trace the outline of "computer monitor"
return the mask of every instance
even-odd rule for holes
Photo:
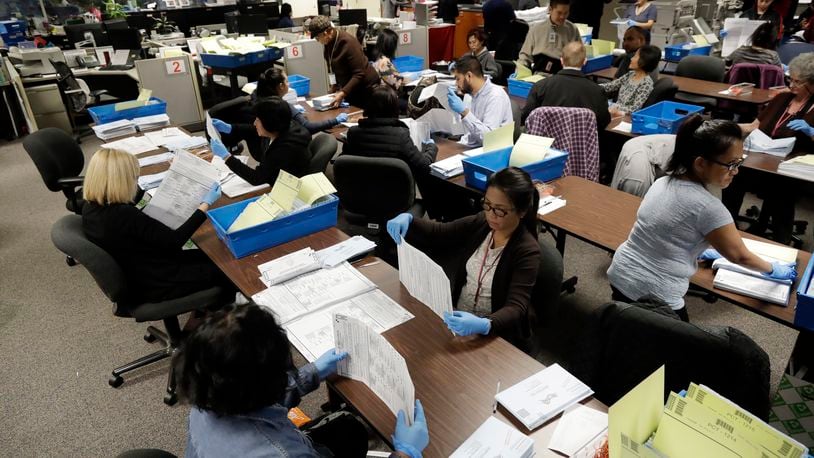
[[[263,14],[254,14],[250,15],[241,15],[237,17],[237,32],[242,35],[254,34],[255,35],[268,35],[269,28],[267,22],[267,16]]]
[[[341,9],[338,11],[339,15],[339,25],[342,26],[356,24],[364,30],[367,26],[367,9]]]
[[[102,30],[102,24],[98,23],[88,23],[84,24],[65,25],[65,30],[66,34],[71,42],[75,45],[78,43],[87,41],[86,34],[90,34],[93,38],[96,46],[103,46],[107,44],[107,38]],[[93,44],[84,44],[79,47],[93,47]]]
[[[110,45],[115,49],[141,50],[141,34],[137,29],[131,28],[126,28],[122,29],[112,29],[108,30],[107,34]]]

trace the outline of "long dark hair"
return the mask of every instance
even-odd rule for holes
[[[698,156],[708,160],[715,160],[726,153],[731,146],[742,139],[742,132],[739,126],[734,122],[725,120],[714,120],[704,121],[700,115],[696,114],[686,119],[677,132],[674,152],[667,165],[666,171],[673,176],[687,176],[694,177],[693,162]]]
[[[368,103],[364,111],[365,117],[373,119],[378,118],[399,118],[399,103],[398,94],[391,88],[384,84],[380,84],[373,89],[368,99]]]
[[[537,236],[537,210],[539,206],[539,194],[531,178],[528,173],[521,169],[516,167],[509,167],[491,175],[487,182],[487,188],[494,187],[502,191],[509,199],[514,207],[516,212],[521,213],[526,212],[520,223],[536,238]]]
[[[277,67],[273,67],[266,70],[260,74],[255,92],[256,98],[262,98],[274,96],[280,96],[279,91],[280,86],[285,82],[286,76],[284,70]]]
[[[391,60],[395,58],[395,54],[398,44],[398,35],[393,31],[389,29],[382,29],[378,35],[373,53],[373,61],[377,60],[381,57],[384,56]]]
[[[750,38],[751,45],[757,47],[770,50],[775,50],[777,47],[777,39],[778,35],[777,28],[772,22],[765,22],[756,28]]]

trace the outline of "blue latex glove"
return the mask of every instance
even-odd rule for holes
[[[337,123],[339,123],[346,122],[349,118],[347,114],[348,113],[340,113],[335,119]]]
[[[212,123],[215,128],[218,132],[229,134],[232,130],[232,126],[229,124],[225,122],[218,119],[213,118]]]
[[[350,106],[348,102],[342,101],[339,105],[340,108],[346,108]]]
[[[326,352],[317,359],[314,363],[317,369],[320,380],[324,380],[330,375],[337,372],[337,363],[348,356],[347,352],[336,353],[336,349],[334,348]]]
[[[772,264],[772,273],[764,273],[764,275],[770,278],[780,280],[793,280],[797,277],[796,267],[796,263],[789,264],[777,261],[773,261]]]
[[[449,63],[448,68],[449,73],[451,73],[455,70],[456,66],[456,65],[454,61]]]
[[[784,64],[781,64],[783,69],[784,74],[788,74],[789,70],[789,69],[788,65]]]
[[[221,197],[221,187],[219,183],[215,183],[214,185],[207,193],[203,198],[202,202],[207,204],[211,206],[211,205]]]
[[[402,239],[406,234],[413,219],[413,215],[409,213],[402,213],[387,222],[387,232],[393,239],[397,245],[400,244]]]
[[[430,138],[423,141],[422,140],[422,144],[433,144],[435,143],[433,139],[431,138]]]
[[[402,409],[398,412],[396,425],[394,434],[392,438],[395,450],[406,454],[413,458],[421,458],[423,449],[428,445],[429,441],[428,429],[422,404],[419,400],[415,401],[414,419],[413,424],[408,427],[405,413]]]
[[[626,24],[627,24],[628,27],[631,27],[636,26],[636,22],[634,20],[630,19],[628,19]]]
[[[725,29],[720,29],[719,32],[719,36],[722,40],[724,38],[728,35],[728,31]]]
[[[805,121],[801,119],[796,119],[791,121],[787,125],[787,127],[792,130],[798,131],[803,133],[809,137],[814,137],[814,128]]]
[[[456,94],[454,89],[450,86],[448,89],[448,104],[453,111],[460,114],[465,110],[465,106],[461,98]]]
[[[230,154],[226,147],[220,140],[216,139],[212,139],[210,142],[210,148],[213,154],[225,160]]]
[[[698,256],[698,260],[703,261],[713,261],[722,257],[723,257],[717,250],[713,249],[706,249]]]
[[[293,105],[296,110],[300,113],[304,113],[306,111],[305,108],[298,104],[294,104],[296,105]]]
[[[468,336],[474,334],[488,335],[491,327],[491,320],[479,317],[471,313],[462,311],[455,311],[451,314],[447,313],[444,314],[444,321],[452,332],[461,336]]]

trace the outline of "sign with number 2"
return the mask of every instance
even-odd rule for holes
[[[183,74],[187,72],[184,60],[178,59],[180,60],[170,60],[165,62],[166,70],[167,74],[172,75]]]

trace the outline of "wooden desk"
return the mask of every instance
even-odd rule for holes
[[[567,202],[566,206],[540,218],[544,223],[557,230],[557,248],[564,249],[566,235],[570,235],[612,253],[626,240],[636,220],[636,214],[641,201],[639,197],[629,194],[577,177],[570,176],[554,181],[555,194],[562,195]],[[719,297],[792,328],[801,329],[794,325],[796,298],[794,291],[797,287],[810,258],[810,253],[800,250],[797,265],[798,276],[786,307],[775,305],[738,294],[717,289],[712,286],[713,270],[707,267],[701,267],[691,279],[692,284]],[[743,237],[770,243],[774,242],[749,234],[741,232]]]
[[[358,268],[385,293],[414,314],[415,318],[383,334],[406,360],[416,389],[416,397],[424,404],[430,435],[430,443],[425,452],[426,457],[449,456],[491,414],[492,402],[498,379],[503,387],[509,387],[545,367],[501,338],[453,337],[441,320],[428,308],[413,298],[399,282],[397,271],[385,263]],[[245,295],[250,296],[266,288],[259,279],[257,265],[306,247],[319,250],[349,237],[334,227],[241,259],[235,259],[216,235],[208,220],[193,236],[194,241],[238,287]],[[395,417],[382,401],[364,384],[345,378],[333,377],[330,381],[333,389],[360,413],[385,440],[389,441],[395,425]],[[532,434],[538,456],[558,456],[546,448],[556,426],[554,420]],[[606,407],[597,400],[589,399],[585,403],[598,410],[607,411]],[[499,409],[497,416],[523,430],[522,425],[509,418]],[[376,259],[368,256],[360,264]]]
[[[714,98],[720,100],[728,100],[747,104],[762,105],[770,101],[774,97],[775,93],[769,90],[756,88],[749,94],[739,96],[719,94],[719,92],[729,88],[731,84],[712,82],[691,78],[660,74],[660,78],[670,77],[677,86],[679,91],[696,95]],[[617,70],[616,66],[590,73],[588,75],[596,78],[613,79]]]

